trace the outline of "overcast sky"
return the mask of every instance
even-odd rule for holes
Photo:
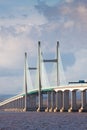
[[[0,94],[19,93],[22,91],[23,87],[23,78],[24,56],[25,50],[28,54],[29,60],[29,64],[35,66],[36,66],[35,59],[36,59],[37,51],[37,44],[39,40],[42,42],[41,47],[43,51],[43,54],[45,58],[51,58],[55,57],[56,46],[56,42],[59,41],[60,43],[60,48],[65,74],[67,81],[74,81],[83,80],[81,79],[87,80],[87,0],[24,0],[0,0]]]

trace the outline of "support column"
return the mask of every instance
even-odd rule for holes
[[[81,91],[81,109],[80,107],[79,112],[83,112],[87,111],[86,108],[86,89],[85,91]]]
[[[56,102],[55,97],[56,97],[56,93],[57,92],[53,91],[51,93],[51,109],[50,107],[49,112],[52,112],[56,106]]]
[[[22,96],[20,99],[20,108],[22,111]]]
[[[21,101],[22,109],[23,111],[24,107],[24,96],[23,96]]]
[[[40,40],[38,43],[38,80],[39,78],[38,83],[39,87],[38,96],[38,100],[39,98],[38,103],[38,107],[37,112],[42,111],[43,111],[43,95],[41,89],[42,89],[41,78],[41,49]]]
[[[41,92],[40,99],[41,103],[40,104],[40,111],[43,111],[43,94]]]
[[[58,92],[56,92],[56,106],[54,110],[54,112],[58,112]]]
[[[25,53],[25,106],[24,111],[27,111],[27,53]]]
[[[45,112],[48,112],[51,107],[51,92],[49,90],[47,93],[47,109],[46,107]]]
[[[59,74],[59,41],[57,41],[57,86],[61,85],[60,84],[60,80],[59,77],[60,79]]]
[[[23,96],[23,103],[22,101],[23,105],[23,111],[25,107],[25,96]]]
[[[31,95],[29,93],[27,96],[27,109],[30,110],[31,108]]]
[[[60,112],[68,111],[69,105],[69,91],[64,91],[63,94],[63,106],[61,110],[60,108]]]
[[[67,111],[70,112],[77,111],[77,110],[76,97],[76,90],[71,92],[71,106],[69,110]]]
[[[56,91],[56,109],[55,107],[54,112],[56,112],[60,111],[61,107],[62,109],[63,103],[63,92],[62,91],[58,91],[57,93]]]
[[[35,111],[36,109],[36,95],[35,94],[31,94],[29,95],[28,96],[28,100],[27,98],[28,104],[28,110],[31,111]]]
[[[18,111],[22,111],[22,98],[19,98],[18,101]]]
[[[40,41],[38,43],[38,79],[39,79],[38,83],[39,87],[38,96],[39,101],[38,99],[38,107],[37,112],[42,111],[42,106],[41,105],[42,101],[41,98],[42,100],[41,95],[41,54]]]
[[[15,107],[15,103],[16,101],[14,99],[14,109]]]
[[[16,99],[15,105],[16,107],[14,108],[18,108],[18,99]]]
[[[36,109],[36,96],[38,95],[34,94],[33,97],[33,107],[35,111]]]
[[[20,97],[18,100],[18,110],[20,107]]]

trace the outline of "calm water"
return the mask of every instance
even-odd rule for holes
[[[18,112],[19,113],[15,112],[0,112],[0,130],[87,130],[87,113],[49,113],[41,112],[43,113],[39,112],[41,113],[33,112],[22,112],[24,113]]]

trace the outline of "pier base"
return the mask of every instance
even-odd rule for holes
[[[49,112],[53,112],[55,110],[51,107],[49,110]]]
[[[78,112],[78,109],[69,108],[68,111],[69,112]]]
[[[24,113],[25,112],[29,110],[26,108],[23,109]]]
[[[54,110],[54,112],[59,112],[60,110],[56,107]]]
[[[43,108],[39,108],[38,107],[37,112],[42,112],[46,110]]]
[[[79,112],[87,112],[87,109],[81,107],[79,110]]]
[[[61,107],[60,112],[67,112],[69,111],[63,108],[62,109]]]
[[[45,112],[49,112],[49,108],[47,107],[45,110]]]

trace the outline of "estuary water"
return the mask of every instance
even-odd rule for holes
[[[37,112],[2,112],[1,110],[0,115],[0,130],[87,130],[87,113],[77,113],[79,112],[70,113],[66,112],[60,113],[59,112],[55,113],[51,112],[53,113]]]

